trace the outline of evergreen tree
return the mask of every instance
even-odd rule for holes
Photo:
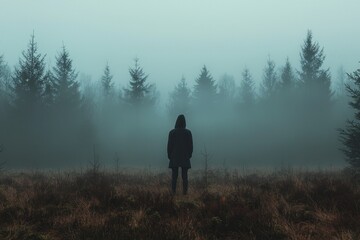
[[[245,68],[243,72],[242,73],[242,80],[240,86],[240,101],[244,106],[249,107],[254,104],[255,100],[255,96],[254,83],[252,77],[248,68]]]
[[[42,56],[38,51],[37,44],[34,35],[32,35],[28,47],[27,51],[23,51],[22,55],[23,59],[19,58],[19,66],[15,67],[13,79],[13,89],[15,100],[15,105],[19,108],[25,108],[28,106],[33,106],[41,104],[44,87],[45,65],[44,60],[45,56]]]
[[[343,67],[342,66],[338,68],[337,75],[337,87],[336,91],[337,95],[339,98],[344,98],[342,97],[346,96],[346,74]]]
[[[306,38],[302,47],[300,55],[301,59],[301,71],[299,71],[299,79],[304,91],[307,95],[306,96],[311,103],[314,104],[317,102],[321,104],[329,104],[333,94],[330,87],[331,83],[331,77],[330,79],[329,69],[325,70],[321,68],[323,64],[325,57],[322,49],[320,49],[319,44],[313,41],[312,32],[309,30]]]
[[[195,80],[196,84],[194,88],[194,100],[198,103],[196,104],[200,105],[204,107],[206,106],[210,107],[215,101],[217,97],[217,87],[213,78],[208,70],[205,65],[204,65],[198,78]]]
[[[148,75],[146,75],[141,67],[140,67],[138,58],[136,58],[135,61],[134,67],[129,69],[129,71],[131,78],[129,83],[129,87],[124,89],[125,96],[124,96],[126,101],[135,106],[152,105],[156,102],[155,101],[156,97],[154,92],[155,86],[151,84],[148,84],[147,81]]]
[[[233,100],[235,95],[235,91],[236,89],[234,77],[226,74],[224,74],[220,79],[218,86],[219,90],[219,99],[224,102],[229,102]]]
[[[78,75],[72,65],[72,60],[71,60],[68,52],[64,45],[62,50],[56,57],[56,64],[53,70],[54,74],[53,78],[54,94],[54,103],[57,108],[64,109],[78,109],[81,105],[81,97],[79,89],[79,84],[76,79]]]
[[[10,86],[11,73],[8,66],[5,62],[3,56],[4,55],[0,55],[0,123],[2,123],[2,119],[5,118],[7,106],[8,108],[10,101],[10,90],[9,92]]]
[[[190,95],[191,91],[188,87],[186,81],[184,77],[182,77],[180,81],[175,87],[175,88],[170,94],[170,101],[168,105],[168,111],[171,116],[176,116],[180,114],[183,114],[188,113],[190,106]]]
[[[45,105],[49,107],[53,105],[54,103],[54,92],[53,75],[51,71],[49,70],[48,70],[45,75],[44,80],[45,87],[43,95],[43,97]]]
[[[288,58],[287,57],[285,65],[282,70],[280,79],[279,86],[281,92],[286,92],[290,90],[294,87],[295,83],[295,78],[292,67],[290,63]]]
[[[79,77],[79,82],[81,82],[82,90],[83,88],[82,95],[82,100],[81,102],[82,110],[90,117],[94,110],[96,105],[95,98],[96,100],[96,89],[92,81],[91,75],[89,75],[82,73]]]
[[[0,55],[0,76],[2,79],[3,71],[3,70],[6,65],[5,64],[3,55]]]
[[[6,66],[3,59],[3,55],[0,55],[0,103],[1,105],[4,95],[4,88],[5,90],[4,83],[4,74],[5,70],[4,72]]]
[[[4,89],[7,81],[8,80],[10,75],[10,71],[8,66],[5,61],[3,55],[0,55],[0,87],[3,87],[0,89]]]
[[[349,104],[355,111],[355,115],[353,120],[348,120],[347,125],[345,129],[340,130],[341,137],[342,143],[343,141],[344,147],[343,152],[345,153],[347,162],[352,166],[355,170],[360,171],[360,68],[351,74],[348,74],[349,78],[353,83],[355,85],[346,84],[346,89],[352,99]]]
[[[10,91],[9,91],[11,84],[10,82],[11,78],[11,73],[10,69],[4,60],[4,59],[3,55],[0,55],[0,102],[2,103],[7,102],[11,99],[9,99]]]
[[[111,75],[110,68],[108,64],[109,63],[107,63],[104,70],[103,76],[101,77],[101,81],[103,93],[104,97],[107,98],[113,95],[114,88],[114,84],[112,80],[113,79],[113,75]]]
[[[267,64],[264,70],[263,79],[263,80],[260,86],[260,90],[263,98],[268,100],[270,98],[274,97],[276,92],[277,76],[275,68],[275,63],[269,58],[267,62]]]

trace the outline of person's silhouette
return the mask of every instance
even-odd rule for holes
[[[169,166],[172,170],[172,190],[175,195],[176,191],[176,186],[178,174],[178,168],[181,167],[182,169],[183,191],[183,195],[187,194],[188,188],[188,171],[191,167],[190,159],[192,156],[193,148],[193,144],[192,135],[190,130],[186,129],[186,123],[184,115],[179,115],[176,121],[175,128],[170,131],[169,134],[167,147],[167,151],[169,162]]]

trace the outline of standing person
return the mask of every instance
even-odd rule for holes
[[[167,147],[167,151],[169,162],[169,166],[172,170],[172,190],[175,195],[176,191],[176,187],[178,175],[178,169],[180,166],[182,170],[183,190],[183,194],[186,195],[188,190],[188,171],[191,167],[190,159],[192,156],[193,148],[193,144],[192,135],[190,130],[186,129],[186,123],[184,115],[179,115],[176,121],[175,128],[170,131],[169,134]]]

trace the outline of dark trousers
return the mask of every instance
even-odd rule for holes
[[[183,188],[183,194],[186,195],[188,190],[188,169],[186,168],[182,168],[182,172]],[[172,189],[173,193],[176,193],[176,189],[178,174],[178,168],[172,168]]]

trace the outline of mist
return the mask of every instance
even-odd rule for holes
[[[318,168],[340,167],[345,165],[338,129],[344,126],[353,113],[349,106],[344,84],[349,82],[346,75],[358,68],[360,34],[351,27],[360,20],[356,10],[360,7],[357,1],[338,2],[282,1],[256,3],[252,1],[204,1],[173,3],[162,1],[109,1],[105,2],[65,1],[4,1],[0,11],[0,142],[2,149],[0,160],[10,168],[30,169],[57,168],[86,168],[96,155],[104,168],[143,168],[166,169],[168,162],[166,151],[167,137],[179,114],[184,114],[194,139],[193,168],[202,168],[204,164],[204,153],[210,154],[209,166],[220,168],[260,167],[265,168],[291,167]],[[318,58],[323,60],[310,77],[304,70],[304,49],[310,33],[313,46],[318,46]],[[36,46],[34,59],[40,64],[29,67],[26,63],[32,46]],[[321,87],[308,82],[322,80]],[[288,62],[289,72],[285,71]]]
[[[46,54],[46,62],[50,65],[54,65],[54,57],[63,43],[69,50],[79,72],[90,75],[94,81],[100,78],[104,65],[108,62],[113,71],[115,84],[123,86],[128,82],[128,69],[132,64],[135,57],[139,58],[162,94],[160,97],[163,103],[179,78],[184,75],[192,86],[201,67],[206,63],[215,78],[220,78],[225,72],[240,80],[243,67],[249,67],[257,84],[261,81],[263,66],[269,54],[280,66],[288,56],[295,68],[299,68],[299,47],[307,30],[311,29],[314,33],[317,41],[325,48],[326,54],[325,66],[330,67],[333,75],[342,64],[347,72],[357,68],[360,34],[353,29],[353,24],[359,22],[357,11],[359,3],[354,0],[344,2],[338,1],[292,1],[278,0],[270,2],[238,1],[183,1],[179,4],[162,0],[148,1],[91,1],[55,1],[37,0],[35,1],[2,1],[0,12],[1,36],[0,40],[1,52],[10,66],[16,65],[29,37],[34,30],[41,52]]]

